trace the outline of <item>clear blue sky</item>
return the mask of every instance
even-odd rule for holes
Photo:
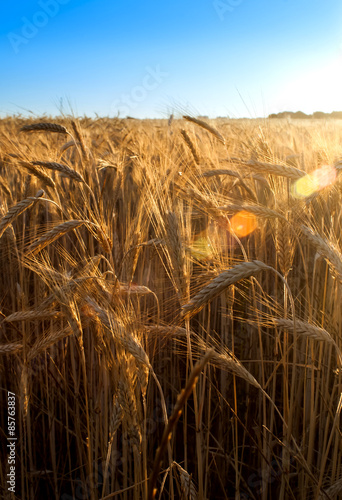
[[[10,2],[1,1],[0,12],[0,77],[0,116],[30,110],[36,114],[58,115],[61,102],[65,113],[70,113],[70,104],[75,114],[114,116],[119,112],[121,116],[150,117],[167,117],[168,112],[188,110],[193,113],[212,116],[255,117],[285,110],[301,110],[305,112],[342,110],[342,2],[335,0],[176,0],[169,1],[132,0],[18,0]]]

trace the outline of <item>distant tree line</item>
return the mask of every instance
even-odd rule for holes
[[[342,119],[342,111],[334,111],[330,113],[326,113],[319,111],[317,111],[311,114],[307,114],[303,112],[299,111],[295,112],[288,111],[284,111],[284,112],[270,114],[268,118],[282,118],[305,119],[312,119],[310,118],[318,119],[322,119],[333,118]]]

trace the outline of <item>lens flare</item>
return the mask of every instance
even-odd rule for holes
[[[247,211],[240,211],[231,218],[230,221],[231,227],[234,233],[239,237],[244,237],[252,233],[257,227],[257,221],[255,215]]]
[[[200,236],[196,239],[195,239],[190,250],[191,252],[192,257],[193,257],[198,260],[205,260],[211,258],[212,254],[212,249],[210,244],[207,238],[205,237]]]
[[[337,172],[335,168],[328,165],[325,165],[310,174],[308,174],[298,180],[293,184],[291,189],[292,195],[296,198],[302,199],[312,195],[316,192],[321,190],[329,185],[333,184],[336,180]]]

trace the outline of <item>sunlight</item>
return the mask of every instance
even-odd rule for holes
[[[239,237],[244,237],[252,233],[257,227],[257,221],[255,215],[249,212],[243,210],[239,212],[232,217],[230,221],[231,227],[234,233]]]
[[[205,260],[211,257],[212,255],[212,248],[207,238],[203,236],[199,236],[198,238],[194,240],[193,244],[190,250],[192,257],[198,260]]]
[[[284,85],[271,104],[271,108],[280,111],[296,111],[300,110],[307,113],[311,113],[315,111],[332,111],[342,109],[342,96],[340,83],[342,79],[342,70],[341,57],[337,57],[323,66],[317,67],[311,71],[304,71],[299,77],[292,80]]]

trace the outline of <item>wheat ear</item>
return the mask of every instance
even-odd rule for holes
[[[49,231],[38,240],[30,245],[27,250],[28,253],[36,254],[48,245],[56,240],[61,236],[64,235],[70,231],[77,228],[82,225],[88,222],[84,220],[69,220],[55,227]]]
[[[243,366],[239,360],[228,352],[218,352],[213,349],[212,352],[211,364],[212,364],[218,367],[229,371],[238,377],[244,380],[253,386],[261,390],[262,390],[261,386],[249,371]],[[196,342],[200,349],[206,352],[207,346],[205,342],[201,338],[196,336]]]
[[[243,211],[247,212],[254,215],[258,217],[271,218],[280,218],[284,219],[284,216],[280,213],[267,207],[259,205],[238,205],[233,204],[216,208],[219,210],[231,213],[237,213]]]
[[[53,310],[52,311],[44,310],[46,311],[41,311],[38,309],[35,310],[23,311],[19,311],[15,312],[4,318],[4,322],[32,321],[40,320],[53,319],[57,318],[62,316],[62,312]]]
[[[53,162],[34,161],[33,164],[42,167],[46,168],[51,170],[58,171],[72,179],[79,182],[85,182],[81,174],[80,174],[66,165],[54,162]]]
[[[167,212],[165,218],[166,238],[167,246],[172,264],[174,277],[177,291],[181,300],[185,292],[185,281],[184,277],[185,273],[185,256],[178,219],[175,212]]]
[[[188,121],[192,122],[203,128],[216,137],[221,143],[225,144],[225,140],[221,134],[213,127],[204,121],[187,115],[186,114],[183,118]]]
[[[20,132],[41,131],[69,134],[68,130],[64,126],[57,124],[53,123],[41,122],[43,123],[38,123],[34,124],[26,125],[20,128]]]
[[[0,345],[0,354],[5,354],[12,353],[12,354],[18,351],[22,350],[23,346],[20,342],[14,342],[12,343],[4,344]]]
[[[82,153],[82,157],[86,160],[89,158],[83,136],[80,129],[79,124],[75,122],[77,121],[72,120],[71,123],[74,133],[78,143],[80,144],[81,151]]]
[[[215,176],[224,175],[228,175],[234,177],[240,178],[240,176],[238,172],[233,170],[227,169],[215,169],[211,170],[207,170],[203,172],[198,176],[207,178]]]
[[[17,204],[10,208],[6,215],[1,219],[0,224],[0,238],[4,232],[13,221],[21,214],[26,210],[38,202],[40,198],[44,195],[44,191],[40,189],[37,193],[35,197],[29,197],[17,203]]]
[[[342,491],[342,477],[339,479],[334,483],[319,494],[318,500],[326,500],[327,498],[331,499],[338,500],[337,495],[339,495]]]
[[[231,285],[241,280],[249,277],[265,269],[270,269],[267,265],[262,262],[254,260],[256,261],[245,262],[221,273],[195,295],[190,301],[190,302],[182,306],[182,314],[194,313],[200,310],[209,302],[219,295],[224,290]]]
[[[269,174],[286,177],[292,179],[298,179],[306,175],[306,172],[303,171],[294,167],[279,165],[265,163],[259,162],[253,160],[242,164],[245,165],[258,172],[263,172]]]
[[[199,165],[200,161],[199,155],[197,150],[195,146],[187,132],[183,129],[181,129],[181,134],[184,140],[184,141],[191,152],[192,155],[196,164]]]
[[[36,177],[48,186],[52,188],[55,188],[55,184],[53,180],[47,175],[41,167],[35,166],[31,163],[25,162],[21,161],[23,162],[20,162],[20,165],[25,168],[28,172]]]
[[[331,344],[336,344],[331,336],[325,329],[318,327],[306,322],[300,320],[296,318],[294,324],[293,320],[289,319],[281,318],[272,318],[272,322],[278,326],[279,328],[286,329],[291,332],[295,332],[299,335],[319,341],[323,341],[327,342]]]
[[[37,356],[44,351],[49,347],[53,345],[74,333],[71,327],[68,326],[57,332],[54,330],[46,335],[38,339],[27,353],[27,361],[31,361]]]
[[[102,324],[112,335],[115,341],[122,345],[122,347],[128,351],[136,360],[143,365],[147,366],[148,369],[152,369],[148,356],[137,338],[136,338],[126,329],[117,320],[111,313],[106,311],[98,305],[95,301],[88,297],[87,296],[86,302],[95,313],[95,314],[100,320]]]
[[[176,462],[172,462],[174,463],[172,465],[176,467],[180,477],[182,492],[182,498],[184,498],[190,500],[197,500],[198,498],[198,494],[195,487],[194,483],[193,483],[191,475]]]
[[[318,253],[319,253],[326,259],[333,274],[335,276],[342,282],[342,256],[339,251],[318,234],[313,232],[311,229],[303,225],[302,224],[301,230],[310,243],[315,247]]]

